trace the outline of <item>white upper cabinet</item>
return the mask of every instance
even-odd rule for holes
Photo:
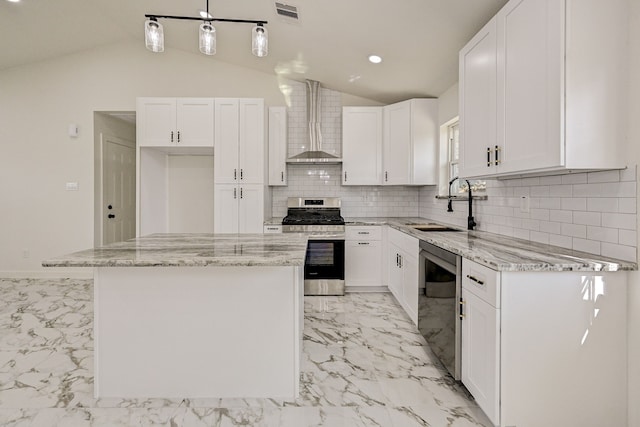
[[[342,185],[382,185],[382,107],[343,107],[342,140],[343,145],[342,154],[343,159],[342,168]]]
[[[269,171],[269,186],[287,186],[286,168],[287,148],[287,116],[286,107],[269,107],[268,117]]]
[[[584,170],[621,168],[626,166],[621,143],[625,140],[624,125],[626,59],[625,46],[628,30],[628,4],[623,0],[604,2],[593,0],[576,1],[556,0],[511,0],[497,14],[460,52],[460,128],[461,136],[460,175],[465,177],[498,176]]]
[[[214,141],[214,117],[213,98],[137,98],[137,107],[138,145],[142,147],[213,147]]]
[[[262,99],[237,99],[215,98],[215,182],[231,184],[236,183],[259,184],[264,182],[264,104]]]
[[[383,185],[437,185],[437,152],[439,136],[438,115],[438,99],[413,99],[383,107]]]

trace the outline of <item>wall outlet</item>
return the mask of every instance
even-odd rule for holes
[[[530,211],[530,198],[527,196],[521,196],[520,203],[520,212],[523,213],[529,213]]]

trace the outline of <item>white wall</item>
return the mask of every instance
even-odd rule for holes
[[[629,77],[628,140],[628,158],[635,159],[636,164],[640,164],[640,123],[638,119],[640,115],[640,0],[630,0],[630,20],[629,25],[630,31],[629,58],[630,62]],[[629,427],[640,427],[640,298],[640,274],[632,271],[629,275],[630,280],[628,304],[629,323],[628,334],[629,351],[628,355],[629,371],[629,405]]]

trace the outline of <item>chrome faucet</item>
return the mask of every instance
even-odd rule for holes
[[[474,230],[474,228],[477,224],[474,219],[473,214],[472,206],[473,198],[471,185],[469,181],[465,180],[468,186],[468,203],[469,201],[468,207],[467,230]],[[460,178],[456,176],[449,181],[448,198],[447,212],[453,212],[452,205],[451,186],[453,182]]]

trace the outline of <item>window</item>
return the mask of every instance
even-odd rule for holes
[[[459,176],[459,121],[457,120],[447,126],[448,162],[448,178],[447,182],[449,182],[453,179]],[[454,194],[458,193],[459,189],[459,182],[457,179],[451,186],[451,193]]]

